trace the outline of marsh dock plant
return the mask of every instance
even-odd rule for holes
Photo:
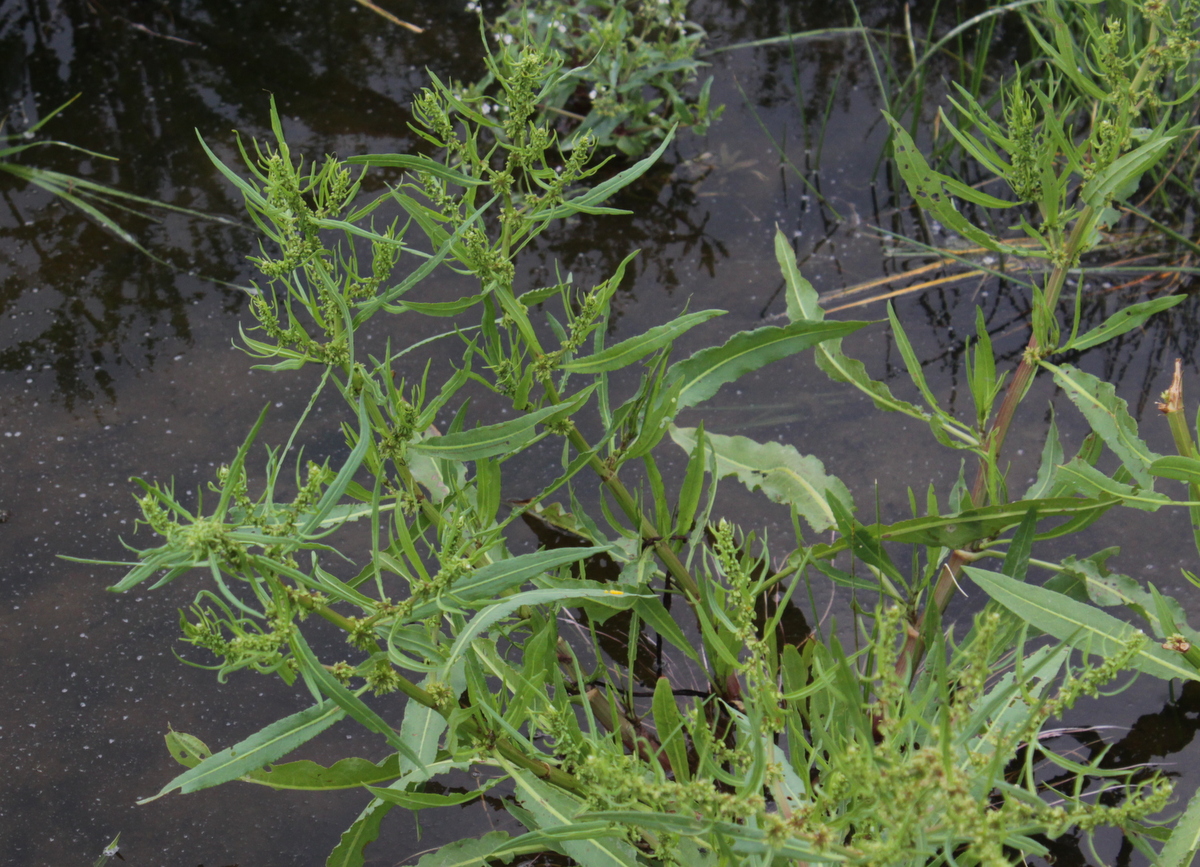
[[[965,422],[939,407],[893,311],[890,325],[926,408],[901,400],[842,350],[842,340],[867,323],[827,320],[783,233],[775,237],[790,322],[741,332],[680,359],[670,357],[674,340],[722,311],[697,310],[607,346],[609,307],[627,262],[593,287],[558,284],[517,293],[514,262],[552,220],[614,212],[604,202],[644,173],[672,139],[669,130],[649,156],[591,187],[595,139],[583,134],[565,154],[535,117],[564,74],[558,54],[503,43],[488,63],[505,105],[496,113],[436,80],[415,101],[416,130],[438,155],[368,155],[301,166],[274,119],[275,142],[243,147],[247,176],[219,163],[264,234],[246,349],[269,370],[322,369],[318,390],[344,402],[345,459],[299,461],[308,411],[285,445],[256,449],[262,418],[193,511],[166,486],[141,481],[144,519],[162,543],[141,550],[115,591],[201,572],[210,582],[181,617],[184,640],[215,656],[220,679],[247,667],[311,692],[314,704],[217,753],[190,734],[169,732],[166,745],[186,769],[157,796],[238,781],[275,788],[367,788],[365,809],[332,851],[328,864],[359,866],[387,811],[458,805],[492,790],[528,831],[459,841],[421,858],[422,866],[479,864],[552,851],[584,865],[766,865],[788,863],[1005,865],[1047,853],[1051,839],[1113,826],[1164,867],[1190,862],[1200,821],[1194,804],[1173,834],[1153,822],[1172,796],[1167,779],[1144,769],[1113,769],[1058,748],[1045,727],[1081,696],[1094,695],[1125,671],[1197,681],[1195,639],[1176,602],[1104,569],[1105,554],[1063,560],[1045,587],[1026,582],[1036,544],[1080,530],[1116,507],[1159,509],[1173,502],[1153,489],[1156,476],[1200,482],[1190,431],[1180,426],[1181,457],[1153,455],[1112,387],[1054,358],[1103,343],[1181,299],[1132,305],[1093,330],[1062,339],[1056,303],[1067,271],[1177,131],[1166,117],[1148,129],[1136,125],[1138,71],[1130,70],[1135,101],[1103,106],[1085,142],[1048,98],[1055,83],[1010,88],[1006,126],[992,121],[964,94],[955,134],[1032,206],[1022,224],[1054,266],[1034,296],[1033,338],[1016,374],[998,371],[981,317],[968,372],[977,413]],[[864,525],[845,485],[796,449],[674,424],[682,409],[700,407],[724,385],[782,358],[811,351],[827,376],[866,393],[881,410],[919,418],[947,448],[979,458],[979,481],[912,501],[911,519]],[[1068,461],[1052,426],[1035,485],[1011,497],[1000,454],[1012,412],[1036,370],[1049,370],[1097,433]],[[990,207],[1008,206],[933,171],[897,125],[898,162],[917,199],[953,230],[1003,253],[1008,243],[958,217],[952,198]],[[846,629],[788,638],[778,627],[799,589],[821,579],[875,595]],[[723,519],[717,481],[729,475],[791,509],[795,538],[770,540]],[[387,742],[383,757],[346,757],[327,768],[282,758],[346,716]],[[442,341],[366,353],[363,326],[377,317],[445,317]],[[524,501],[502,508],[515,459],[546,440],[562,455],[557,477]],[[973,581],[994,599],[967,630],[943,619],[946,581]],[[523,515],[570,533],[573,545],[513,554]],[[402,356],[423,352],[455,359],[443,378],[434,364],[414,383],[392,376]],[[636,680],[641,635],[653,634],[674,667]],[[473,281],[460,297],[432,299],[425,278],[448,267]],[[404,174],[401,183],[364,204],[359,180],[367,169]],[[472,768],[478,788],[460,795],[427,792],[425,783]],[[688,457],[681,483],[667,485],[657,456],[680,447]],[[1146,620],[1151,637],[1096,606],[1120,601]],[[482,392],[507,412],[485,417],[465,398]],[[602,625],[628,630],[617,651],[602,646]],[[1105,445],[1121,463],[1111,476],[1096,467]],[[614,400],[617,373],[633,392]]]

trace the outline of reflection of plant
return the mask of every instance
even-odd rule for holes
[[[554,0],[545,4],[517,2],[488,26],[499,44],[536,44],[563,57],[564,73],[544,90],[539,105],[539,121],[570,130],[569,144],[588,134],[603,147],[614,146],[627,155],[638,156],[654,145],[675,125],[693,126],[702,134],[723,109],[710,106],[711,77],[704,82],[694,100],[686,94],[703,64],[694,57],[707,36],[699,25],[686,19],[687,0]],[[493,82],[490,76],[476,87],[484,88]],[[467,8],[478,9],[477,2]]]
[[[558,60],[532,49],[499,52],[491,69],[511,101],[499,119],[437,83],[417,98],[415,115],[442,156],[369,155],[300,170],[275,123],[276,146],[246,153],[249,180],[222,166],[265,235],[251,353],[281,371],[316,363],[345,402],[346,459],[284,470],[308,413],[284,448],[268,448],[265,481],[252,480],[247,462],[261,420],[213,486],[217,504],[187,509],[168,487],[144,483],[143,515],[163,544],[143,550],[116,589],[167,582],[199,567],[214,580],[183,617],[184,640],[218,656],[221,676],[245,667],[304,683],[317,703],[216,754],[191,734],[168,733],[170,753],[188,769],[162,790],[188,792],[235,780],[281,788],[368,788],[373,797],[336,849],[330,863],[359,865],[387,810],[459,805],[505,783],[508,809],[529,831],[457,842],[421,860],[428,867],[557,852],[585,865],[773,865],[782,861],[1003,866],[1047,851],[1042,839],[1114,825],[1152,858],[1148,820],[1170,797],[1163,777],[1056,750],[1046,724],[1126,670],[1200,681],[1194,637],[1178,604],[1106,569],[1107,553],[1049,564],[1031,559],[1033,544],[1083,528],[1117,505],[1156,509],[1171,502],[1153,491],[1153,476],[1190,479],[1197,465],[1189,438],[1183,459],[1157,459],[1109,387],[1077,371],[1054,368],[1099,436],[1068,464],[1052,431],[1035,486],[1011,502],[991,410],[1006,380],[980,327],[968,379],[979,412],[966,422],[940,410],[893,315],[900,348],[929,412],[899,399],[842,350],[841,340],[865,323],[827,321],[782,232],[774,248],[786,285],[788,325],[743,331],[671,364],[674,340],[722,311],[698,310],[606,347],[610,301],[625,271],[580,291],[568,279],[517,294],[514,259],[554,219],[611,212],[604,200],[638,178],[667,146],[583,194],[571,186],[590,173],[591,139],[583,139],[564,161],[551,152],[552,133],[528,122]],[[982,489],[911,495],[912,519],[863,525],[846,485],[792,447],[676,425],[677,416],[766,364],[811,349],[824,373],[869,395],[878,407],[927,421],[938,440],[981,459]],[[362,347],[365,323],[379,315],[449,317],[461,354],[452,372],[428,365],[415,385],[393,375],[402,355],[428,350],[428,341],[373,357]],[[836,631],[788,638],[779,629],[801,586],[822,575],[857,592],[851,651]],[[796,538],[774,547],[720,518],[716,482],[730,475],[791,510]],[[377,762],[350,756],[329,767],[277,760],[347,715],[388,742],[390,754]],[[959,641],[940,619],[945,575],[968,576],[996,600]],[[562,448],[558,477],[503,513],[504,493],[529,483],[514,462],[546,439]],[[562,531],[568,546],[515,555],[514,522],[528,513]],[[408,179],[372,202],[356,204],[354,166],[403,169]],[[642,629],[657,632],[670,668],[637,693],[635,659]],[[1059,343],[1054,306],[1042,291],[1028,363],[1041,365]],[[1083,350],[1135,326],[1166,303],[1131,308],[1067,344]],[[474,295],[415,298],[425,278],[443,264],[472,278]],[[465,794],[426,791],[433,778],[475,766],[493,776]],[[907,149],[909,172],[931,199],[957,192]],[[1076,597],[1126,605],[1148,621],[1156,641]],[[669,436],[688,457],[678,488],[663,477],[659,446]],[[626,654],[605,654],[597,631],[612,630],[627,616]],[[314,640],[313,614],[345,633],[341,652]],[[1183,865],[1197,830],[1185,823],[1164,850]],[[1094,467],[1103,442],[1123,461],[1111,478]],[[1032,563],[1058,572],[1048,588],[1024,583]],[[1122,179],[1105,172],[1095,207],[1107,206]],[[408,218],[377,226],[382,207],[395,204]],[[1030,632],[1048,632],[1064,644],[1027,645]],[[1056,267],[1076,254],[1050,243]],[[347,572],[343,552],[366,551]],[[991,557],[999,571],[964,566]],[[806,543],[802,523],[825,539]],[[912,615],[933,594],[928,617]]]
[[[100,159],[116,159],[65,142],[52,140],[37,140],[36,135],[43,126],[78,98],[78,95],[52,111],[20,134],[0,136],[0,172],[4,172],[43,189],[75,207],[125,242],[156,261],[163,261],[144,247],[127,231],[99,208],[106,207],[117,209],[145,218],[148,214],[138,209],[148,207],[163,208],[206,219],[215,219],[211,215],[173,206],[68,174],[14,162],[10,159],[34,147],[55,146],[75,150]]]

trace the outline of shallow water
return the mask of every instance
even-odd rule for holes
[[[238,785],[136,805],[178,772],[161,741],[168,725],[222,747],[305,704],[278,681],[236,674],[226,684],[173,658],[178,614],[200,585],[185,578],[162,590],[117,597],[104,591],[120,571],[60,561],[58,553],[120,560],[136,516],[129,477],[170,480],[188,497],[233,453],[265,403],[273,407],[261,441],[279,442],[307,400],[314,375],[253,373],[248,357],[231,347],[245,313],[238,285],[254,277],[244,258],[256,248],[248,228],[169,214],[160,225],[124,221],[176,268],[150,261],[53,197],[0,175],[0,508],[10,515],[0,528],[1,753],[8,757],[6,785],[0,787],[0,860],[13,865],[90,863],[118,831],[128,864],[319,864],[366,801],[356,792],[314,797]],[[480,69],[473,17],[440,4],[394,3],[389,9],[427,29],[416,36],[349,2],[199,2],[100,4],[32,0],[0,5],[0,88],[17,132],[79,92],[80,99],[46,128],[50,136],[121,158],[117,163],[58,149],[40,149],[25,160],[240,221],[241,203],[203,156],[196,131],[227,160],[234,156],[233,128],[248,137],[265,133],[268,91],[276,96],[293,149],[310,155],[402,151],[412,146],[407,105],[426,73],[471,78]],[[696,342],[760,324],[784,310],[771,241],[776,223],[793,236],[804,273],[825,293],[903,268],[866,225],[901,226],[882,175],[872,181],[884,133],[877,93],[858,43],[827,40],[786,46],[713,55],[714,96],[729,108],[706,138],[684,133],[655,170],[621,201],[634,215],[556,226],[521,264],[520,279],[534,286],[559,258],[580,284],[604,277],[634,247],[644,251],[617,303],[613,340],[691,309],[719,306],[731,312],[692,334]],[[719,394],[705,412],[709,430],[784,440],[818,456],[850,485],[863,511],[906,517],[908,484],[920,492],[932,480],[944,496],[960,467],[923,433],[878,413],[800,359],[778,364]],[[974,303],[983,304],[999,350],[1014,358],[1025,342],[1021,296],[965,281],[895,300],[935,390],[969,411],[962,385],[962,335],[972,328]],[[1123,761],[1167,761],[1186,792],[1194,789],[1200,695],[1188,689],[1172,703],[1165,684],[1142,681],[1121,696],[1077,711],[1078,720],[1135,727],[1115,751]],[[1169,434],[1152,407],[1174,355],[1183,354],[1193,397],[1200,394],[1191,350],[1197,334],[1190,301],[1115,347],[1083,356],[1078,364],[1115,382],[1140,415],[1151,447],[1170,452]],[[1178,570],[1197,565],[1185,514],[1115,514],[1077,543],[1079,554],[1120,543],[1118,568],[1176,594],[1194,612]],[[838,4],[712,2],[691,5],[717,46],[847,22]],[[513,825],[507,815],[477,803],[425,822],[419,840],[412,819],[393,814],[371,855],[387,865],[445,841]],[[1069,452],[1082,434],[1072,406],[1042,381],[1010,438],[1014,483],[1034,473],[1052,402]],[[884,329],[876,325],[846,344],[904,396],[899,354]],[[313,760],[382,755],[382,744],[344,723],[304,750]],[[782,533],[787,519],[730,484],[728,509]],[[781,163],[764,127],[829,199],[839,221]],[[341,435],[318,420],[309,449],[336,455]],[[873,25],[901,27],[887,3],[863,12]],[[1097,278],[1086,315],[1098,323],[1106,300]],[[877,303],[839,315],[879,319],[885,310]],[[410,342],[430,333],[405,329],[386,336]]]

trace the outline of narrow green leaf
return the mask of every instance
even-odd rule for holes
[[[1001,572],[1017,581],[1025,581],[1033,542],[1036,534],[1037,514],[1036,507],[1031,506],[1019,525],[1003,561]]]
[[[297,532],[303,537],[313,533],[342,498],[347,488],[361,464],[369,448],[374,442],[369,418],[364,401],[361,397],[358,403],[358,414],[359,422],[358,441],[333,480],[325,490],[312,512],[306,514]]]
[[[1016,581],[1001,574],[966,566],[965,573],[995,600],[1038,629],[1077,648],[1106,658],[1115,654],[1133,636],[1141,631],[1089,604],[1080,602],[1050,590]],[[1164,649],[1153,641],[1147,641],[1130,663],[1140,671],[1163,679],[1180,678],[1187,680],[1200,680],[1200,674],[1178,654]]]
[[[1063,463],[1064,454],[1059,437],[1053,407],[1050,407],[1050,421],[1040,460],[1039,469],[1034,482],[1024,494],[1023,499],[1032,500],[1051,495],[1055,482],[1059,466]]]
[[[347,157],[345,163],[375,167],[400,168],[416,173],[425,174],[466,187],[487,185],[488,181],[468,175],[425,156],[404,154],[369,154]]]
[[[653,717],[659,740],[671,765],[676,781],[686,783],[691,779],[687,753],[686,730],[674,696],[670,682],[666,677],[660,677],[657,682],[652,702]]]
[[[446,665],[452,664],[464,653],[467,646],[493,624],[510,615],[522,606],[558,603],[564,604],[586,599],[601,601],[616,601],[613,597],[623,597],[624,608],[642,598],[637,594],[631,594],[611,589],[571,589],[566,585],[522,592],[506,598],[484,609],[472,619],[459,634],[447,656]],[[588,582],[570,582],[583,585]]]
[[[896,343],[910,377],[924,398],[931,410],[938,411],[939,407],[937,400],[928,385],[923,372],[923,368],[896,314],[892,304],[889,300],[887,309],[889,320]]]
[[[593,187],[559,206],[536,215],[539,220],[548,220],[566,217],[579,212],[589,212],[601,203],[634,181],[647,171],[659,158],[673,139],[675,130],[673,127],[654,151],[627,169]],[[612,213],[629,213],[614,209],[604,209]]]
[[[1169,839],[1162,849],[1156,862],[1156,867],[1188,867],[1193,863],[1200,848],[1200,794],[1193,794],[1183,815],[1178,819]]]
[[[434,852],[423,856],[418,862],[417,867],[484,867],[493,856],[508,850],[513,840],[506,831],[492,831],[477,839],[466,839],[447,844]]]
[[[853,385],[873,400],[877,408],[887,411],[898,411],[925,421],[929,415],[914,405],[895,397],[886,384],[870,378],[863,363],[844,354],[841,349],[841,340],[836,338],[817,345],[814,350],[817,365],[831,380]],[[800,274],[792,247],[786,236],[777,227],[775,238],[775,254],[785,280],[787,312],[790,321],[824,321],[824,310],[820,307],[818,294],[809,282]]]
[[[342,835],[339,843],[326,859],[326,867],[364,867],[363,849],[377,839],[381,822],[391,808],[391,804],[375,798],[364,809],[355,821]]]
[[[1092,602],[1103,607],[1122,605],[1145,620],[1157,638],[1164,639],[1175,632],[1182,632],[1190,642],[1200,645],[1200,634],[1189,626],[1184,608],[1176,599],[1145,588],[1140,582],[1128,575],[1112,572],[1105,566],[1105,560],[1119,549],[1111,548],[1084,559],[1068,557],[1062,561],[1064,573],[1078,580],[1083,586]]]
[[[638,598],[632,608],[643,621],[671,644],[699,664],[701,660],[691,640],[686,637],[676,621],[657,596],[644,596]]]
[[[802,456],[793,446],[776,442],[759,443],[746,437],[706,434],[705,439],[715,454],[717,478],[733,474],[750,490],[760,489],[771,501],[794,506],[816,532],[822,532],[835,524],[835,518],[828,502],[829,497],[837,498],[848,510],[853,510],[853,501],[847,487],[837,478],[825,473],[823,463],[814,456]],[[672,439],[689,454],[696,448],[696,429],[672,426],[670,432]]]
[[[486,789],[469,792],[446,795],[422,792],[412,792],[396,789],[367,786],[367,788],[375,797],[394,805],[403,807],[410,810],[417,810],[438,807],[457,806],[479,798]]]
[[[1057,351],[1062,353],[1070,350],[1079,351],[1093,347],[1141,326],[1150,316],[1175,306],[1185,300],[1188,296],[1180,294],[1157,298],[1131,305],[1110,316],[1104,323],[1071,341]]]
[[[407,743],[418,760],[413,761],[401,756],[399,766],[402,774],[407,774],[423,766],[427,766],[436,760],[441,737],[447,727],[447,721],[438,711],[410,699],[406,704],[399,734],[400,738]],[[425,688],[432,679],[432,675],[419,685]]]
[[[1053,373],[1055,380],[1085,416],[1092,428],[1120,459],[1142,488],[1153,490],[1153,480],[1149,470],[1150,465],[1161,457],[1150,449],[1138,435],[1137,423],[1129,413],[1127,402],[1116,396],[1114,385],[1070,365],[1056,366],[1043,362]]]
[[[562,365],[563,369],[576,373],[593,374],[613,371],[627,367],[645,356],[671,344],[677,337],[699,324],[720,315],[724,315],[726,311],[711,309],[684,315],[669,323],[651,328],[644,333],[617,343],[589,356],[572,360]]]
[[[769,837],[764,830],[728,822],[701,819],[681,814],[652,811],[613,811],[586,812],[579,817],[584,820],[601,820],[620,825],[641,826],[652,830],[691,836],[713,834],[729,843],[735,853],[778,856],[815,862],[832,863],[847,861],[847,857],[836,851],[815,849],[807,841],[794,837]]]
[[[399,736],[397,732],[361,700],[344,686],[326,669],[319,663],[301,632],[297,630],[291,634],[289,642],[295,658],[299,663],[309,682],[313,684],[339,707],[366,728],[383,736],[392,748],[397,750],[422,770],[425,766],[419,758]]]
[[[443,302],[427,302],[413,301],[401,299],[395,302],[389,309],[395,308],[393,312],[408,310],[424,315],[438,317],[451,317],[459,315],[477,304],[481,303],[486,296],[482,294],[461,297],[453,301]]]
[[[333,702],[323,702],[319,704],[277,721],[237,744],[210,756],[171,781],[158,794],[137,802],[147,803],[177,789],[184,794],[196,791],[236,779],[273,762],[314,737],[342,718],[346,713]]]
[[[1156,459],[1150,464],[1149,471],[1153,476],[1185,482],[1189,484],[1200,484],[1200,460],[1193,458],[1178,456],[1167,456]]]
[[[906,520],[889,525],[872,525],[866,529],[883,541],[951,548],[966,548],[972,542],[996,536],[1021,522],[1030,508],[1037,508],[1039,521],[1057,517],[1092,516],[1103,513],[1118,501],[1110,499],[1084,499],[1073,496],[1048,499],[1020,501],[977,509],[968,509],[956,515],[941,516],[935,515]],[[848,544],[844,539],[829,545],[820,546],[815,550],[823,557],[847,548]]]
[[[1081,189],[1080,195],[1084,202],[1098,211],[1109,206],[1114,200],[1121,201],[1133,194],[1142,174],[1159,160],[1175,138],[1158,132],[1144,144],[1118,158],[1110,165],[1096,173]]]
[[[1119,499],[1127,506],[1148,511],[1155,511],[1171,502],[1170,498],[1152,491],[1144,491],[1134,486],[1120,482],[1106,475],[1093,466],[1079,461],[1073,461],[1060,467],[1058,475],[1060,483],[1071,482],[1075,491],[1084,496],[1094,498],[1106,496]]]
[[[358,757],[344,758],[328,768],[308,760],[275,765],[265,769],[257,769],[241,777],[242,781],[264,785],[272,788],[314,791],[319,791],[359,787],[366,784],[376,784],[394,779],[401,775],[398,752],[377,763]]]
[[[547,829],[574,824],[576,817],[582,810],[582,803],[561,790],[556,790],[533,775],[508,763],[504,763],[507,771],[512,775],[517,785],[516,798],[538,821],[539,827]],[[564,840],[561,844],[564,850],[583,867],[636,867],[638,860],[636,850],[625,841],[615,837],[598,835],[592,839],[580,840]]]
[[[455,584],[450,594],[457,604],[478,606],[496,600],[508,590],[544,573],[556,570],[561,566],[576,562],[611,550],[610,546],[591,546],[585,547],[543,550],[493,562],[474,570]],[[422,620],[440,611],[435,599],[416,605],[411,614],[411,620]]]
[[[904,127],[885,111],[884,116],[892,130],[895,161],[913,197],[921,208],[930,212],[949,229],[990,250],[1017,256],[1027,255],[1029,251],[1007,244],[971,223],[956,208],[951,197],[957,189],[951,190],[950,178],[932,169]]]
[[[562,403],[531,412],[512,420],[411,443],[409,447],[411,451],[435,457],[460,461],[466,461],[498,455],[520,448],[536,435],[535,426],[540,423],[546,423],[566,417],[581,408],[596,387],[591,385]]]
[[[827,340],[844,337],[867,324],[859,321],[827,322],[801,321],[782,327],[768,326],[735,334],[720,346],[707,348],[672,366],[667,372],[666,389],[677,383],[682,386],[678,399],[677,408],[693,406],[713,396],[721,386],[770,363],[798,353]]]

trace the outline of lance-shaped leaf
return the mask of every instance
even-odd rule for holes
[[[964,567],[969,577],[999,603],[1036,628],[1079,649],[1107,658],[1117,654],[1140,630],[1092,606],[1051,590],[1017,581],[1001,574],[971,567]],[[1131,661],[1131,665],[1142,672],[1165,679],[1200,680],[1200,674],[1178,652],[1167,650],[1152,641],[1146,641]]]
[[[582,820],[600,820],[622,825],[629,825],[688,836],[712,835],[727,843],[734,852],[741,854],[779,856],[810,862],[838,863],[849,859],[831,847],[820,851],[805,839],[775,835],[768,836],[768,831],[729,822],[710,820],[682,814],[653,811],[612,811],[583,813]]]
[[[1155,863],[1160,867],[1187,867],[1193,863],[1196,855],[1200,848],[1200,795],[1193,794],[1187,808],[1177,822]]]
[[[326,860],[326,867],[363,867],[364,863],[363,850],[378,837],[380,824],[393,805],[375,797],[364,809],[352,825],[342,834],[340,842]]]
[[[1083,560],[1068,556],[1062,562],[1064,573],[1077,579],[1083,586],[1092,602],[1102,607],[1123,605],[1147,621],[1156,637],[1163,639],[1176,632],[1182,633],[1191,643],[1200,645],[1200,634],[1188,625],[1186,611],[1177,600],[1169,596],[1156,596],[1131,576],[1110,572],[1104,562],[1119,549],[1111,548]],[[1158,613],[1160,605],[1166,607],[1165,618]]]
[[[1079,351],[1093,347],[1141,326],[1150,316],[1173,307],[1186,299],[1187,295],[1171,295],[1142,302],[1131,305],[1110,316],[1103,324],[1077,337],[1057,351],[1064,352],[1070,350]]]
[[[376,763],[360,757],[348,757],[326,767],[308,760],[303,760],[257,769],[241,777],[242,781],[264,785],[272,788],[316,791],[355,788],[368,784],[378,784],[395,779],[401,775],[398,752]]]
[[[824,531],[836,523],[827,498],[833,496],[849,510],[853,510],[853,501],[847,488],[838,478],[826,474],[822,463],[817,457],[801,455],[793,446],[775,442],[760,443],[742,436],[728,436],[706,433],[705,437],[716,455],[716,471],[718,478],[733,474],[750,490],[761,489],[771,501],[794,506],[816,532]],[[670,433],[675,442],[690,453],[695,447],[697,429],[672,427]]]
[[[300,536],[307,536],[316,530],[343,496],[373,442],[367,409],[364,401],[360,398],[358,407],[359,427],[357,443],[334,479],[326,489],[312,512],[304,516],[304,520],[299,530]]]
[[[1083,517],[1091,518],[1112,507],[1118,501],[1110,498],[1088,499],[1073,497],[1063,497],[1024,501],[966,510],[956,515],[945,516],[933,515],[907,520],[888,525],[872,525],[862,529],[882,541],[945,547],[950,549],[963,548],[978,540],[994,537],[1021,522],[1030,509],[1036,509],[1039,521],[1057,517],[1066,517],[1074,520]],[[817,546],[814,550],[817,556],[827,557],[848,547],[848,542],[844,539],[829,545]],[[1038,538],[1047,538],[1056,531],[1051,530],[1042,532]]]
[[[651,153],[630,167],[558,206],[536,215],[537,220],[550,220],[570,216],[576,213],[603,213],[622,214],[630,212],[624,210],[599,207],[600,203],[609,198],[644,174],[659,158],[673,139],[676,128],[672,127],[657,148]]]
[[[1070,482],[1075,492],[1087,497],[1102,497],[1106,496],[1120,499],[1124,505],[1146,511],[1157,511],[1161,506],[1170,504],[1170,498],[1152,491],[1144,491],[1134,486],[1120,482],[1104,474],[1093,466],[1080,461],[1072,461],[1059,468],[1059,482],[1065,484]]]
[[[418,758],[419,762],[414,762],[404,757],[400,757],[400,768],[403,774],[407,775],[418,769],[419,764],[430,765],[436,760],[441,737],[447,727],[446,719],[436,710],[420,703],[410,700],[405,707],[404,716],[400,729],[400,736]],[[419,685],[426,689],[434,679],[431,675]],[[383,799],[396,803],[387,797]]]
[[[892,130],[894,155],[898,167],[913,197],[920,206],[934,215],[948,228],[990,250],[1017,256],[1027,255],[1029,251],[1007,244],[974,225],[955,208],[951,195],[957,195],[964,198],[975,198],[966,195],[963,186],[931,168],[906,130],[888,112],[883,113]]]
[[[677,337],[699,324],[717,316],[724,315],[725,311],[710,309],[684,315],[667,324],[653,327],[644,333],[620,342],[591,355],[570,361],[562,365],[563,369],[576,373],[589,374],[608,372],[626,367],[651,353],[671,344]]]
[[[366,166],[398,168],[421,174],[426,174],[465,187],[486,185],[489,181],[468,175],[425,156],[404,154],[368,154],[353,156],[346,159],[346,163]]]
[[[516,796],[521,805],[535,817],[540,829],[548,829],[575,824],[575,818],[582,810],[582,803],[566,793],[551,787],[533,775],[510,764],[503,763],[516,782]],[[639,863],[636,850],[618,836],[598,836],[585,840],[563,840],[560,845],[569,856],[587,867],[634,867]]]
[[[653,716],[658,736],[677,781],[685,783],[691,779],[687,752],[687,732],[683,718],[679,711],[669,680],[665,677],[660,677],[655,688],[652,705]]]
[[[1127,402],[1115,395],[1115,386],[1068,364],[1059,367],[1043,362],[1053,373],[1055,380],[1084,415],[1091,427],[1117,456],[1143,489],[1153,490],[1153,480],[1149,466],[1161,456],[1150,449],[1138,435],[1136,422],[1129,413]]]
[[[818,366],[832,381],[852,384],[870,397],[878,408],[887,411],[899,411],[918,419],[927,420],[929,415],[915,405],[895,397],[885,383],[871,379],[861,361],[846,356],[841,349],[841,340],[836,338],[819,344],[813,352]],[[787,312],[790,321],[824,321],[825,311],[820,307],[818,294],[809,281],[800,274],[793,249],[786,236],[777,228],[775,239],[775,253],[785,280]]]
[[[522,606],[558,603],[566,604],[583,600],[592,600],[616,604],[623,608],[631,606],[642,598],[642,594],[631,594],[611,589],[594,589],[593,582],[559,582],[559,586],[527,591],[516,594],[484,609],[472,619],[457,637],[446,660],[447,665],[453,664],[465,651],[468,645],[495,623],[510,615]],[[571,584],[576,584],[585,589],[573,589]]]
[[[420,768],[424,769],[425,765],[420,759],[399,736],[397,732],[359,698],[342,685],[316,658],[304,637],[299,631],[294,631],[290,638],[289,643],[307,681],[367,729],[382,735],[390,745]]]
[[[311,739],[342,718],[346,713],[334,702],[324,702],[275,722],[248,738],[235,745],[210,756],[171,781],[158,794],[137,802],[146,803],[177,789],[184,794],[203,789],[236,779],[275,761]]]
[[[506,831],[492,831],[480,838],[460,840],[446,845],[434,852],[423,856],[418,863],[418,867],[483,867],[493,856],[499,857],[500,850],[506,850],[512,839]]]
[[[592,385],[562,403],[531,412],[512,420],[411,443],[409,447],[411,451],[433,457],[462,461],[476,460],[501,454],[518,449],[536,436],[536,425],[564,418],[582,407],[596,386]]]
[[[632,608],[644,622],[670,643],[699,664],[701,661],[692,640],[688,639],[680,628],[676,620],[656,596],[644,596],[638,598]]]
[[[482,788],[471,792],[446,795],[426,792],[411,792],[404,789],[367,787],[370,792],[380,799],[413,811],[435,807],[457,806],[479,798],[488,789],[502,778],[498,778]]]
[[[826,340],[844,337],[868,323],[857,321],[830,322],[801,321],[782,327],[768,326],[735,334],[721,346],[707,348],[672,366],[667,372],[664,392],[670,392],[673,386],[680,385],[677,408],[693,406],[711,397],[720,387],[770,363],[801,352]]]
[[[1122,201],[1135,191],[1141,175],[1161,158],[1175,137],[1163,134],[1159,129],[1146,143],[1114,160],[1112,164],[1097,172],[1081,189],[1080,195],[1084,202],[1098,210],[1108,207],[1113,200]]]
[[[1158,477],[1180,481],[1192,484],[1200,484],[1200,460],[1181,456],[1166,456],[1153,461],[1149,468],[1150,473]]]
[[[498,599],[501,594],[528,581],[538,575],[610,550],[610,546],[591,546],[576,548],[565,548],[539,551],[493,562],[474,570],[467,576],[456,582],[448,594],[455,604],[477,606]],[[413,621],[422,620],[441,611],[435,599],[415,605],[410,617]]]

